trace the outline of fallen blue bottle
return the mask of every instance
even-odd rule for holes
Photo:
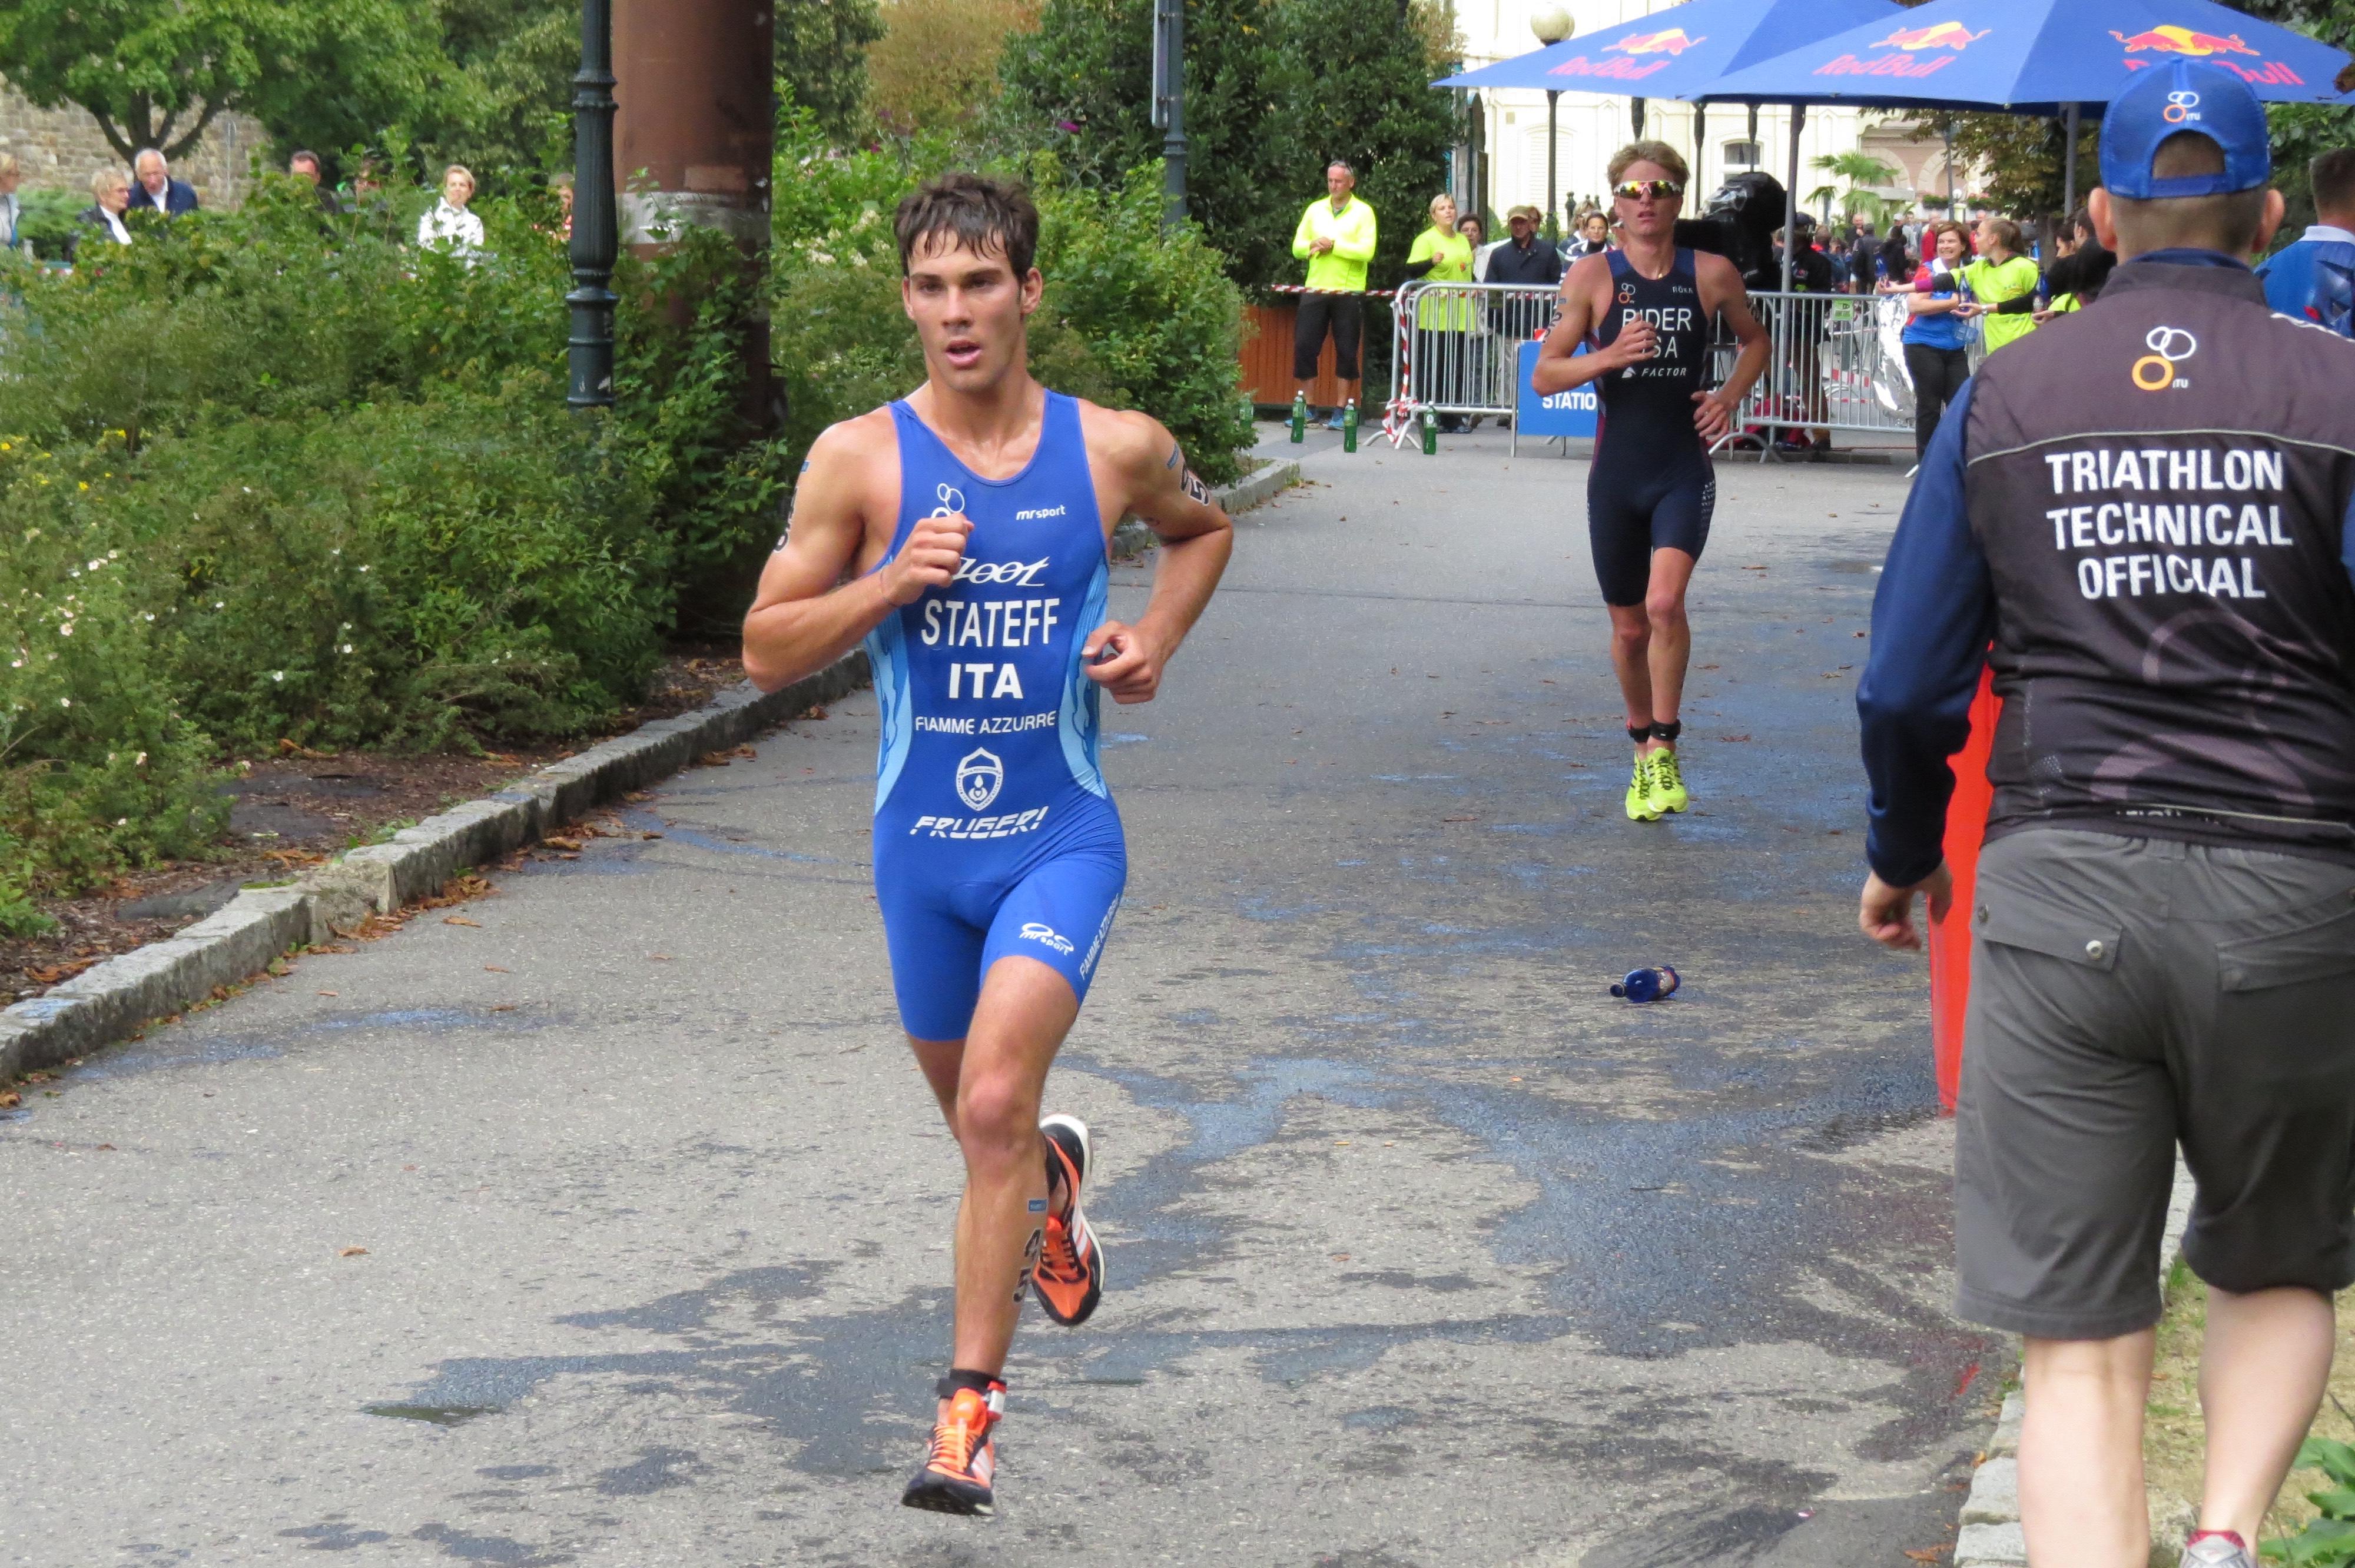
[[[1610,994],[1639,1004],[1667,999],[1679,988],[1681,979],[1672,968],[1661,966],[1632,969],[1622,981],[1610,987]]]

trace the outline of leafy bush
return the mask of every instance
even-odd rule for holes
[[[2292,1568],[2341,1568],[2355,1563],[2355,1448],[2337,1440],[2309,1438],[2299,1447],[2293,1467],[2320,1469],[2331,1482],[2330,1489],[2307,1494],[2320,1516],[2307,1521],[2296,1536],[2264,1541],[2259,1551],[2264,1559],[2287,1564]]]
[[[18,228],[19,239],[31,242],[38,260],[63,261],[69,238],[74,231],[75,215],[91,204],[88,196],[69,190],[41,189],[19,191],[18,199],[22,207]]]

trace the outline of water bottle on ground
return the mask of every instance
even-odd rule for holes
[[[1646,1003],[1667,999],[1680,987],[1680,978],[1672,967],[1658,966],[1636,969],[1627,973],[1622,981],[1610,986],[1610,994],[1636,1003]]]
[[[1352,397],[1346,402],[1343,417],[1343,450],[1347,453],[1355,453],[1358,450],[1360,418],[1356,399]]]
[[[1289,439],[1293,444],[1301,444],[1305,442],[1305,434],[1308,418],[1308,408],[1305,392],[1297,392],[1292,408],[1289,425]]]
[[[1426,408],[1421,413],[1422,450],[1424,455],[1435,455],[1437,450],[1437,420],[1432,410]]]

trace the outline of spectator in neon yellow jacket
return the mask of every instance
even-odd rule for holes
[[[1354,196],[1355,170],[1338,159],[1327,167],[1327,196],[1310,203],[1294,236],[1293,253],[1307,262],[1306,287],[1296,318],[1294,359],[1295,377],[1299,397],[1306,397],[1317,373],[1317,364],[1328,329],[1335,344],[1336,372],[1345,400],[1355,400],[1362,341],[1367,266],[1377,247],[1377,217],[1371,206]],[[1336,429],[1341,425],[1341,408],[1336,407],[1327,422]]]
[[[1990,355],[2036,329],[2032,302],[2041,284],[2041,273],[2035,261],[2023,254],[2025,240],[2019,225],[2007,218],[1992,217],[1982,219],[1977,231],[1979,258],[1961,270],[1976,302],[1957,312],[1981,319],[1986,350]],[[2002,307],[2016,300],[2028,302],[2007,310]]]

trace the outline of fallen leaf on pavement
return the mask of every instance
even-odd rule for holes
[[[315,993],[320,996],[333,998],[339,997],[339,991],[320,990]]]
[[[463,927],[480,928],[480,923],[466,917],[458,916],[450,916],[443,918],[443,924]]]
[[[575,838],[551,835],[542,838],[542,846],[566,852],[578,852],[582,846],[582,841]]]
[[[102,1143],[95,1146],[96,1151],[116,1151],[116,1146],[110,1143]]]
[[[340,1257],[351,1257],[368,1255],[368,1248],[357,1246],[347,1246],[340,1249],[337,1255]]]
[[[671,961],[671,956],[664,953],[656,953],[649,955],[651,961]]]
[[[18,1107],[21,1104],[21,1095],[16,1090],[0,1090],[0,1109],[11,1109]]]
[[[517,1004],[496,1004],[490,1010],[495,1012],[503,1012],[516,1011]]]
[[[1944,1546],[1931,1548],[1905,1550],[1903,1554],[1913,1561],[1928,1563],[1941,1562],[1950,1553],[1951,1548]]]
[[[641,832],[639,837],[644,840],[658,840],[663,838],[664,834],[658,832]]]
[[[49,966],[30,969],[26,972],[37,984],[52,985],[74,977],[101,960],[97,958],[89,958]]]
[[[506,974],[513,972],[509,969],[496,965],[485,965],[485,971]]]

